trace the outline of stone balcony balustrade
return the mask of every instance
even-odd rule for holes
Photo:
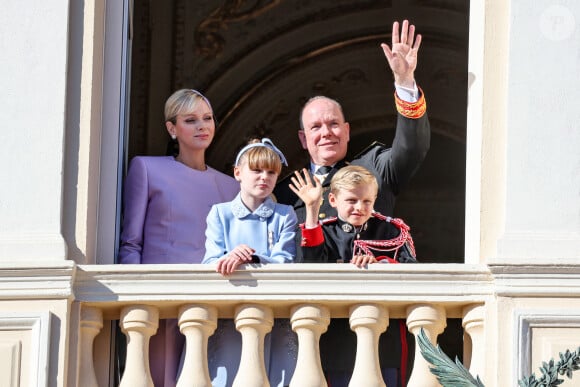
[[[288,318],[299,342],[296,368],[291,381],[291,387],[326,386],[320,363],[319,340],[332,318],[349,318],[351,329],[357,334],[357,353],[350,386],[385,386],[380,373],[377,348],[379,336],[387,327],[390,318],[404,319],[410,332],[416,336],[422,327],[434,344],[444,329],[448,318],[462,318],[465,333],[464,360],[472,370],[482,376],[485,369],[485,325],[486,303],[493,299],[492,275],[486,265],[443,264],[373,265],[363,270],[346,264],[294,264],[254,266],[249,265],[227,278],[215,273],[213,265],[109,265],[79,266],[74,281],[75,302],[78,306],[79,348],[77,370],[78,386],[108,386],[108,377],[102,365],[111,361],[105,354],[95,352],[94,343],[101,330],[117,320],[123,333],[127,336],[126,363],[120,386],[142,387],[152,386],[148,362],[148,345],[150,337],[156,332],[159,319],[178,318],[181,332],[186,336],[185,359],[178,386],[211,387],[207,364],[208,338],[215,332],[218,318],[232,318],[242,337],[241,365],[233,386],[256,387],[270,386],[265,373],[263,350],[264,337],[271,329],[274,318]],[[414,364],[408,386],[413,387],[439,386],[420,353],[416,351]]]

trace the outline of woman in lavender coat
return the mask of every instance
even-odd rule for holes
[[[215,133],[215,123],[210,102],[200,93],[190,88],[177,91],[167,99],[165,106],[166,129],[173,140],[177,142],[179,149],[177,156],[163,156],[135,157],[131,162],[125,182],[123,223],[118,261],[123,264],[155,264],[200,263],[205,255],[205,240],[206,218],[213,204],[232,200],[239,190],[239,185],[233,178],[205,165],[205,152],[211,143]],[[175,386],[180,358],[184,342],[175,319],[160,321],[158,332],[150,341],[150,367],[155,387]]]

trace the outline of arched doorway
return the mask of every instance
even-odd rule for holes
[[[392,21],[407,19],[416,25],[423,38],[416,78],[426,95],[432,132],[431,148],[420,170],[398,199],[395,215],[404,219],[411,226],[420,262],[464,263],[467,90],[467,65],[469,37],[469,0],[296,0],[141,0],[134,3],[132,23],[131,86],[128,144],[128,158],[141,154],[161,155],[166,153],[168,138],[163,121],[163,106],[166,98],[177,88],[196,88],[210,98],[220,126],[207,158],[209,165],[229,173],[236,151],[250,136],[269,136],[283,149],[290,163],[287,173],[306,164],[307,155],[299,146],[297,135],[299,113],[304,101],[315,95],[326,95],[339,100],[351,125],[350,153],[355,155],[375,139],[389,145],[394,135],[395,106],[393,100],[393,79],[379,44],[390,41]],[[448,327],[438,341],[448,354],[462,356],[461,319],[448,319]]]
[[[136,2],[133,17],[130,117],[128,156],[165,153],[168,139],[163,122],[163,103],[173,90],[184,87],[199,89],[210,98],[221,127],[208,153],[208,164],[228,173],[237,148],[251,135],[268,136],[281,146],[291,164],[286,173],[303,165],[307,159],[297,140],[298,115],[303,102],[314,95],[327,95],[340,101],[352,128],[350,150],[354,155],[375,139],[390,145],[395,117],[392,76],[379,45],[382,41],[390,43],[391,24],[395,20],[409,19],[423,36],[416,79],[426,94],[432,131],[431,149],[421,169],[398,199],[395,215],[403,218],[411,225],[419,258],[423,262],[464,262],[465,190],[465,160],[468,28],[469,2],[465,0],[434,1],[382,1],[356,0],[284,1],[280,0],[228,1],[149,0]]]

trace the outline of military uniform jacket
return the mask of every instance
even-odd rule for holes
[[[379,186],[378,194],[374,210],[388,216],[393,215],[396,196],[408,182],[417,170],[425,157],[430,145],[430,128],[427,113],[417,119],[410,119],[398,114],[396,133],[391,149],[379,143],[374,143],[353,159],[350,164],[363,166],[369,170],[377,179]],[[289,187],[293,173],[280,181],[277,185],[274,194],[278,202],[293,206],[297,215],[298,223],[304,223],[306,216],[306,209],[304,204]],[[328,197],[330,182],[335,173],[341,168],[349,164],[345,159],[335,164],[323,182],[323,199],[319,214],[320,220],[336,216],[336,210],[329,205]],[[295,262],[304,262],[299,248]],[[300,246],[300,233],[296,232],[296,243]]]
[[[301,248],[305,262],[315,263],[334,262],[349,262],[352,257],[356,241],[396,240],[397,251],[382,251],[371,248],[373,255],[379,260],[382,254],[395,259],[383,259],[379,262],[416,262],[413,242],[408,227],[399,219],[394,219],[375,213],[362,227],[356,227],[337,218],[331,218],[320,222],[317,228],[307,229],[301,223],[302,235]],[[332,318],[327,333],[321,336],[320,345],[322,364],[325,372],[339,372],[353,370],[356,353],[356,335],[351,331],[348,319],[340,319]],[[390,319],[388,330],[381,335],[379,343],[379,356],[381,368],[389,368],[406,369],[410,361],[409,355],[412,355],[412,348],[407,347],[407,341],[412,344],[412,340],[403,323],[396,319]]]
[[[335,217],[324,220],[315,228],[307,229],[301,224],[302,233],[301,248],[304,262],[311,263],[350,262],[354,254],[371,254],[381,262],[414,263],[416,260],[413,242],[408,226],[401,220],[387,217],[375,212],[363,226],[356,227]]]

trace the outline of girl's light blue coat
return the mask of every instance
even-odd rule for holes
[[[291,263],[296,255],[295,234],[297,227],[297,219],[292,206],[279,204],[268,199],[252,213],[245,207],[238,193],[234,201],[213,205],[207,218],[206,241],[206,253],[202,263],[214,263],[241,243],[252,247],[262,263]],[[242,344],[240,334],[236,331],[234,321],[229,319],[220,319],[215,333],[209,338],[208,349],[208,364],[213,387],[226,387],[231,386],[238,370]],[[276,319],[271,332],[265,337],[264,350],[265,367],[272,387],[282,387],[288,385],[294,371],[297,354],[297,335],[291,330],[289,319]]]
[[[243,203],[239,193],[233,201],[213,205],[207,217],[206,242],[206,252],[202,263],[213,263],[231,251],[239,245],[243,244],[247,245],[255,250],[255,255],[259,258],[261,263],[291,263],[296,255],[296,248],[294,238],[297,226],[297,219],[292,206],[279,204],[269,198],[252,213]]]

